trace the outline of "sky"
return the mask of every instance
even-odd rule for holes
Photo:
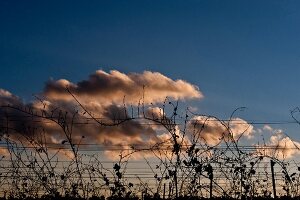
[[[289,111],[300,105],[299,80],[300,70],[298,66],[300,62],[300,31],[299,22],[300,18],[299,1],[236,1],[232,0],[226,1],[209,0],[187,1],[90,1],[88,3],[81,1],[14,1],[2,0],[0,4],[0,87],[20,97],[26,102],[32,101],[32,95],[37,94],[44,90],[46,83],[50,80],[66,79],[74,83],[85,80],[98,69],[109,73],[112,69],[127,74],[133,72],[142,74],[144,70],[160,73],[173,80],[182,79],[198,87],[204,97],[189,104],[197,108],[199,113],[215,115],[221,118],[228,118],[233,110],[242,106],[248,108],[240,114],[246,120],[280,121],[292,120]],[[293,137],[300,140],[299,125],[288,125],[279,127]]]

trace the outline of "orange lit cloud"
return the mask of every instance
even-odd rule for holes
[[[109,74],[99,69],[86,80],[81,81],[76,84],[64,79],[56,81],[49,81],[46,85],[43,93],[39,94],[45,98],[42,104],[38,99],[29,104],[24,104],[21,99],[5,90],[0,89],[0,106],[6,106],[8,105],[22,109],[30,108],[31,112],[56,119],[63,119],[69,127],[66,130],[68,134],[72,134],[73,143],[77,143],[80,139],[84,143],[98,143],[106,147],[113,146],[120,149],[127,149],[132,146],[142,147],[162,141],[164,132],[156,125],[149,125],[141,120],[129,120],[116,126],[102,126],[94,120],[91,120],[91,115],[98,117],[106,123],[114,123],[119,119],[126,119],[130,117],[123,105],[124,99],[126,104],[136,106],[140,103],[148,104],[153,103],[162,103],[166,97],[175,100],[180,100],[202,98],[203,96],[200,90],[195,86],[183,80],[173,80],[159,73],[155,72],[146,71],[142,73],[133,73],[125,74],[112,69]],[[58,121],[54,122],[48,119],[29,118],[30,115],[11,108],[6,108],[0,110],[0,115],[3,123],[6,115],[13,116],[14,120],[10,121],[9,125],[10,129],[10,139],[30,143],[30,140],[38,138],[42,133],[44,139],[49,143],[54,143],[59,144],[67,138]],[[159,108],[155,107],[145,111],[148,118],[160,118],[165,115]],[[79,99],[82,104],[90,113],[84,115],[84,110],[65,89],[68,88]],[[75,124],[71,125],[75,113]],[[2,128],[6,126],[6,124],[2,124]]]
[[[50,81],[46,84],[45,91],[45,95],[50,99],[60,99],[71,100],[72,98],[70,94],[66,91],[66,87],[75,95],[79,97],[83,100],[96,101],[103,104],[110,104],[114,103],[118,104],[122,104],[125,96],[126,103],[136,105],[141,101],[144,96],[144,104],[163,102],[166,97],[168,97],[174,100],[180,100],[202,98],[203,96],[200,90],[195,86],[183,80],[173,80],[157,72],[146,71],[142,73],[133,73],[125,74],[115,70],[110,71],[110,73],[100,70],[99,70],[90,75],[88,80],[84,80],[77,83],[72,83],[67,80],[63,79],[56,81]]]
[[[238,118],[234,118],[228,125],[228,122],[221,121],[215,118],[211,117],[202,116],[199,116],[192,118],[189,127],[190,130],[193,138],[197,138],[201,140],[197,142],[203,142],[208,144],[209,145],[216,145],[225,140],[227,141],[231,139],[238,139],[238,138],[243,136],[247,138],[251,138],[253,133],[254,133],[254,129],[252,125],[248,124],[245,120]]]

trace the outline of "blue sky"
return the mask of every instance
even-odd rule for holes
[[[124,72],[141,72],[145,70],[157,71],[173,79],[183,79],[198,86],[205,96],[202,100],[190,103],[199,107],[199,112],[215,115],[226,118],[236,107],[243,106],[248,108],[242,115],[245,119],[264,120],[291,120],[289,111],[300,104],[299,81],[300,69],[299,65],[300,61],[300,1],[212,1],[91,1],[87,2],[79,1],[9,1],[5,0],[0,2],[0,78],[1,82],[0,87],[10,91],[28,101],[32,99],[32,94],[40,92],[47,80],[64,78],[75,82],[86,78],[97,69],[109,70],[114,69]],[[299,126],[288,125],[287,130],[296,137]]]

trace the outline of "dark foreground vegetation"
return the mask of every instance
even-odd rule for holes
[[[234,111],[228,120],[221,120],[213,116],[196,114],[187,109],[179,112],[178,102],[174,103],[167,100],[160,107],[147,106],[141,103],[135,107],[129,106],[114,106],[103,115],[98,116],[86,107],[69,91],[69,95],[73,97],[73,106],[57,107],[54,102],[50,103],[39,99],[40,106],[21,105],[17,106],[8,104],[0,106],[0,137],[1,141],[0,182],[0,193],[3,199],[108,199],[112,200],[123,199],[221,199],[269,199],[275,197],[279,199],[299,199],[300,191],[300,167],[296,161],[284,160],[285,153],[290,150],[299,151],[297,144],[288,147],[283,145],[271,146],[266,144],[250,146],[243,145],[243,138],[247,136],[251,125],[240,119],[235,117],[240,108]],[[121,139],[120,144],[113,144],[107,143],[95,144],[86,131],[105,130],[107,134],[131,130],[149,132],[146,143],[123,144]],[[108,162],[105,157],[111,157],[114,161]],[[136,160],[142,160],[142,163],[135,164]],[[136,171],[142,169],[142,174]]]
[[[86,198],[72,197],[58,197],[46,196],[42,196],[44,197],[36,198],[31,197],[21,198],[9,198],[9,200],[22,200],[20,199],[29,200],[78,200],[126,200],[241,200],[239,199],[234,198],[218,197],[207,198],[201,197],[179,197],[170,199],[168,198],[162,199],[164,198],[156,197],[152,197],[150,196],[142,198],[136,197],[111,197],[105,198],[104,196],[98,197],[91,197],[87,199]],[[300,197],[294,197],[282,196],[275,199],[282,200],[299,200],[300,198]],[[242,200],[248,199],[257,200],[266,200],[273,199],[275,198],[267,197],[257,197],[249,198],[243,197]],[[0,198],[0,200],[7,200],[4,198]]]

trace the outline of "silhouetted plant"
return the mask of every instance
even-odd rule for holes
[[[134,108],[130,105],[131,113],[125,103],[121,113],[113,113],[115,117],[101,121],[89,110],[68,90],[78,107],[72,109],[53,107],[46,109],[46,103],[40,99],[41,108],[3,106],[0,108],[1,124],[0,132],[1,138],[1,145],[5,145],[8,155],[1,158],[0,171],[0,183],[1,189],[5,194],[5,198],[16,199],[36,198],[47,199],[103,199],[107,197],[112,200],[123,199],[176,199],[198,199],[202,198],[229,199],[256,199],[270,198],[272,193],[271,186],[270,160],[274,161],[281,171],[275,173],[282,175],[278,185],[282,185],[281,192],[287,197],[299,197],[300,176],[299,169],[290,169],[287,161],[276,159],[276,156],[265,155],[257,151],[246,151],[239,143],[246,130],[242,131],[237,137],[232,130],[233,117],[240,108],[234,111],[228,120],[221,120],[216,117],[196,114],[187,109],[183,111],[179,111],[179,102],[171,102],[167,100],[158,108],[160,112],[154,113],[152,105],[147,107],[142,102]],[[146,148],[139,148],[133,144],[127,144],[132,147],[127,151],[121,151],[119,161],[115,162],[111,168],[104,167],[101,156],[97,154],[87,154],[81,151],[81,144],[85,139],[85,135],[76,135],[76,123],[86,119],[85,114],[101,127],[115,127],[134,120],[141,120],[161,127],[168,135],[167,139],[160,140]],[[151,163],[150,158],[144,158],[146,166],[151,170],[153,178],[151,181],[145,181],[137,176],[133,182],[126,178],[127,166],[132,156],[138,154],[149,153],[158,163]],[[40,125],[41,120],[53,123],[63,137],[63,141],[58,141],[54,149],[48,142],[45,127]],[[211,122],[218,123],[222,132],[216,143],[209,143],[204,136],[206,130]],[[10,126],[11,120],[8,113],[13,113],[19,117],[29,119],[28,123],[22,122],[16,126]],[[60,153],[67,150],[70,154],[69,159],[61,163]]]

